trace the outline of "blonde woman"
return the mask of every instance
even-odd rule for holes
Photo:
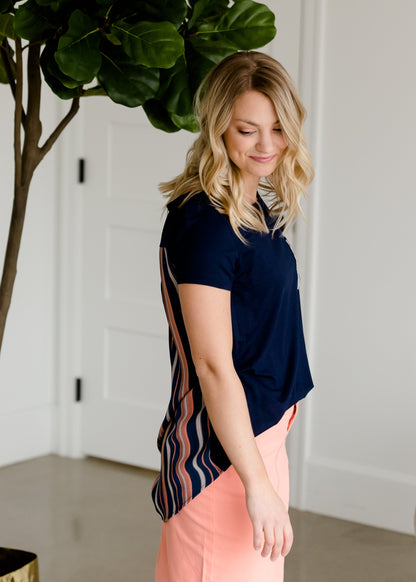
[[[312,168],[303,133],[305,111],[288,73],[275,59],[258,52],[239,52],[228,57],[215,67],[199,90],[197,108],[201,133],[188,153],[185,172],[161,187],[168,196],[168,214],[163,231],[160,250],[163,301],[169,325],[172,389],[168,410],[159,433],[158,446],[161,452],[161,472],[153,488],[154,505],[163,519],[160,547],[156,567],[156,582],[282,582],[284,558],[291,549],[293,534],[288,512],[289,484],[285,438],[297,412],[297,404],[313,386],[304,345],[295,258],[282,233],[299,212],[299,199],[312,179]],[[267,195],[268,205],[258,194],[260,188]]]

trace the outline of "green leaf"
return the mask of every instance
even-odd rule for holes
[[[71,15],[67,32],[59,39],[58,49],[55,55],[56,62],[63,73],[76,80],[87,83],[93,80],[101,66],[101,55],[99,50],[100,34],[98,24],[80,10],[75,10]]]
[[[14,17],[12,14],[0,14],[0,39],[6,37],[15,40],[16,36],[13,25]]]
[[[90,88],[82,91],[82,97],[95,96],[107,96],[107,94],[104,88],[99,85]]]
[[[188,115],[180,116],[173,113],[172,112],[171,117],[173,122],[179,127],[188,131],[193,132],[198,132],[200,128],[199,129],[199,124],[194,114],[193,113]]]
[[[197,34],[202,38],[213,40],[217,39],[233,45],[237,49],[242,49],[247,50],[262,47],[273,39],[276,33],[274,22],[274,15],[265,5],[259,4],[250,0],[236,0],[234,5],[228,10],[223,15],[216,23],[203,23],[197,27]]]
[[[149,120],[154,127],[169,133],[173,133],[179,131],[179,129],[184,129],[193,132],[199,131],[199,125],[193,113],[188,115],[182,116],[170,113],[166,109],[163,104],[159,99],[151,99],[144,104],[143,108]]]
[[[137,11],[138,0],[96,0],[96,4],[101,5],[100,11],[104,10],[110,17],[110,21],[113,22],[117,20],[121,20],[129,16],[136,16],[135,20],[138,19],[137,15],[138,9]]]
[[[185,117],[193,114],[193,94],[190,81],[189,74],[184,57],[180,57],[173,68],[163,72],[161,78],[161,88],[157,96],[162,102],[169,114],[174,114],[180,117]]]
[[[72,99],[78,95],[78,87],[80,83],[63,74],[59,68],[55,60],[55,53],[57,46],[57,42],[53,40],[47,42],[42,52],[40,59],[41,68],[46,82],[55,94],[62,99]]]
[[[139,22],[134,24],[130,24],[122,21],[117,21],[111,28],[111,32],[117,36],[121,41],[124,50],[136,64],[140,64],[148,67],[167,68],[172,67],[178,58],[184,52],[184,42],[182,37],[178,32],[173,24],[169,22]]]
[[[153,126],[166,132],[171,133],[177,132],[180,128],[173,123],[169,114],[166,110],[163,105],[159,100],[155,99],[151,99],[144,104],[143,108],[149,120]]]
[[[122,44],[120,40],[120,39],[115,36],[115,35],[110,33],[106,33],[106,37],[108,41],[114,45],[122,46],[120,45]]]
[[[9,81],[6,68],[4,64],[4,61],[0,52],[0,83],[9,83]],[[10,56],[12,57],[9,62],[12,74],[14,79],[16,78],[16,68],[15,63],[13,59],[14,53],[13,49],[10,46],[6,49],[10,51]]]
[[[35,0],[38,5],[42,7],[47,7],[55,14],[59,16],[59,27],[63,26],[66,28],[69,16],[77,7],[83,8],[88,2],[84,2],[84,6],[81,1],[67,0]]]
[[[235,52],[235,47],[216,41],[205,40],[195,36],[192,36],[187,39],[185,44],[186,48],[186,59],[191,82],[191,86],[194,94],[205,77],[217,63],[227,56]]]
[[[182,129],[194,132],[199,130],[199,125],[194,115],[193,102],[194,95],[202,80],[215,64],[228,54],[235,52],[235,48],[204,40],[197,40],[192,38],[186,41],[186,58],[180,57],[173,68],[162,72],[161,81],[161,87],[156,98],[161,101],[174,124]],[[195,46],[200,50],[207,49],[203,55],[196,51]]]
[[[50,7],[53,11],[57,11],[55,10],[59,9],[59,1],[57,0],[36,0],[36,3],[40,6],[45,6]]]
[[[159,80],[160,74],[158,69],[150,68],[132,64],[121,48],[108,45],[102,49],[102,64],[98,75],[98,79],[110,98],[115,102],[130,107],[136,107],[142,105],[146,101],[154,97],[159,89]]]
[[[29,0],[17,8],[17,10],[14,21],[14,28],[17,35],[26,40],[32,41],[49,37],[55,33],[58,27],[53,12],[45,7],[41,7],[33,0]]]
[[[134,3],[134,10],[130,10],[132,14],[136,13],[140,15],[140,20],[145,21],[153,21],[157,22],[168,21],[174,24],[177,29],[183,22],[186,16],[188,10],[188,6],[185,0],[136,0]]]
[[[0,57],[0,83],[4,84],[8,84],[8,79],[6,71],[4,67],[3,61]]]
[[[10,0],[0,0],[0,13],[4,13],[8,11],[10,8],[12,4],[12,1]]]
[[[191,30],[195,26],[197,22],[201,22],[206,19],[212,17],[218,16],[223,14],[227,9],[229,4],[228,0],[197,0],[194,4],[191,17],[188,22],[188,29]]]
[[[114,6],[118,3],[117,0],[88,0],[83,6],[80,2],[79,7],[86,11],[91,17],[96,17],[104,19],[106,18],[108,14],[113,14]],[[122,3],[128,0],[121,0]],[[73,0],[68,1],[73,2]],[[64,1],[66,0],[59,0]]]
[[[75,2],[73,1],[75,0],[55,0],[56,1],[54,3],[58,4],[59,10],[65,11],[69,13],[73,12],[77,7],[82,8],[88,8],[90,4],[95,5],[96,1],[95,0],[92,2],[79,0]]]

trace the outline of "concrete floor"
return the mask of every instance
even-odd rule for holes
[[[51,455],[0,469],[0,546],[18,548],[35,552],[39,556],[40,582],[152,582],[154,563],[158,545],[160,521],[152,506],[149,492],[155,475],[151,472],[95,459],[77,460],[66,459]],[[416,582],[416,538],[301,511],[290,510],[295,534],[294,548],[286,561],[285,582]]]

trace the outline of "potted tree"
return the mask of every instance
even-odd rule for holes
[[[230,6],[228,0],[30,0],[23,1],[0,0],[0,82],[9,85],[14,101],[14,201],[0,287],[0,350],[17,271],[17,263],[31,181],[34,171],[78,111],[81,99],[93,95],[107,96],[115,102],[128,107],[142,106],[152,124],[163,131],[172,132],[181,130],[198,131],[198,126],[192,112],[193,96],[202,79],[218,61],[237,50],[260,48],[275,36],[274,15],[266,6],[249,0],[235,0]],[[69,100],[68,112],[50,135],[42,141],[42,125],[40,117],[41,93],[46,83],[59,99]],[[24,83],[28,93],[26,109],[22,101]]]

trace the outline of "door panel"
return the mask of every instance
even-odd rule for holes
[[[184,132],[166,134],[152,127],[141,109],[128,109],[98,98],[86,100],[85,131],[86,178],[84,208],[84,245],[83,360],[84,382],[83,426],[83,449],[86,454],[150,468],[159,468],[159,457],[156,447],[156,437],[168,402],[170,390],[170,373],[166,323],[160,293],[158,254],[164,200],[157,187],[159,182],[170,178],[182,171],[186,151],[195,136]]]

